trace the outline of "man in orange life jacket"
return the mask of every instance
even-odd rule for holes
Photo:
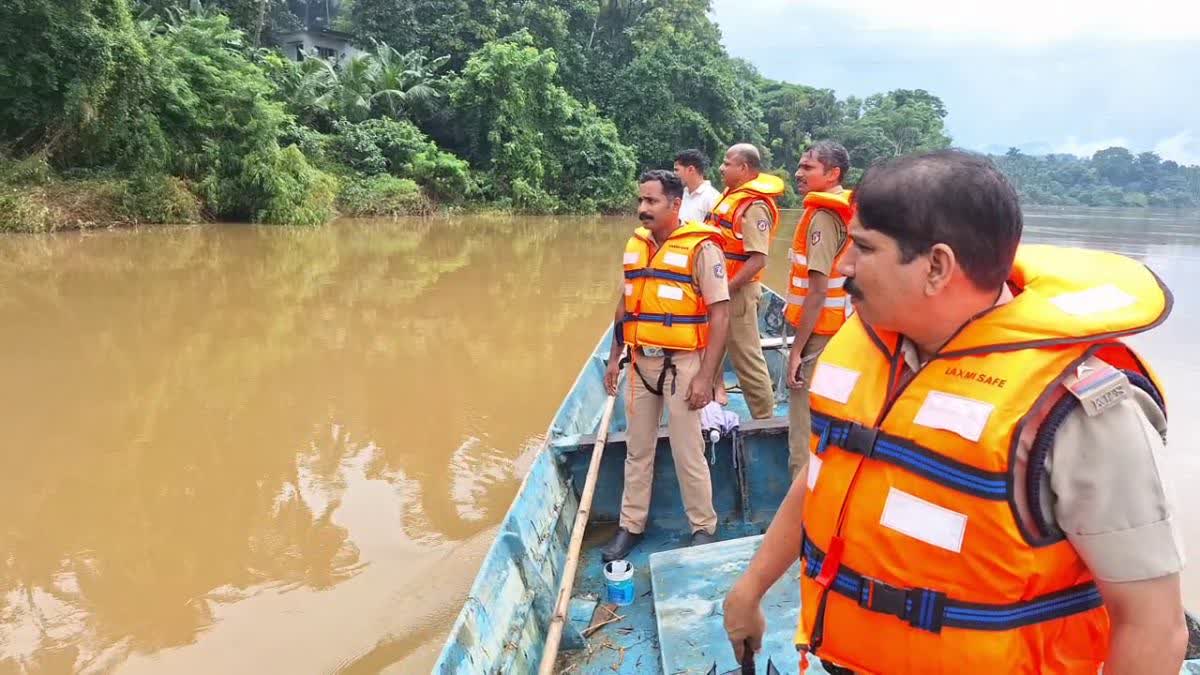
[[[632,364],[627,397],[628,438],[619,529],[611,542],[601,551],[604,561],[624,558],[643,535],[650,503],[658,425],[665,401],[668,409],[668,432],[674,464],[687,517],[690,523],[693,546],[715,541],[717,518],[712,502],[711,479],[702,441],[700,410],[712,401],[714,376],[719,366],[729,328],[729,295],[718,229],[698,222],[681,223],[678,217],[684,189],[680,178],[670,171],[655,170],[644,173],[639,180],[638,216],[643,224],[627,242],[623,259],[624,292],[617,306],[615,321],[621,340],[615,334],[604,380],[610,395],[616,392],[622,343],[630,348]]]
[[[760,171],[761,158],[756,146],[743,143],[729,148],[720,167],[726,188],[705,222],[721,228],[731,297],[731,324],[728,348],[730,360],[752,417],[758,419],[771,417],[775,406],[772,384],[762,347],[758,324],[758,308],[762,293],[760,282],[767,262],[770,240],[779,224],[779,211],[775,200],[784,193],[784,182],[777,177]],[[718,370],[718,400],[724,405],[725,397],[722,373]]]
[[[856,189],[850,251],[840,265],[856,310],[825,348],[810,383],[813,422],[808,469],[789,489],[752,561],[724,600],[725,626],[735,653],[760,648],[764,626],[760,598],[792,563],[800,559],[801,612],[795,640],[803,669],[812,653],[832,672],[889,673],[1082,673],[1175,675],[1188,643],[1179,581],[1184,558],[1165,472],[1165,401],[1157,377],[1122,339],[1163,322],[1171,307],[1170,293],[1150,270],[1135,260],[1108,252],[1021,243],[1022,217],[1014,189],[987,158],[956,150],[898,158],[870,170]]]
[[[789,256],[790,265],[785,318],[795,329],[785,381],[790,391],[789,418],[789,469],[794,477],[804,470],[809,455],[810,413],[806,383],[811,379],[818,355],[844,322],[848,307],[848,298],[843,287],[846,279],[835,267],[847,248],[847,225],[851,215],[850,192],[840,185],[850,165],[848,153],[842,145],[831,141],[819,141],[803,154],[795,174],[798,193],[804,195],[804,211],[797,226]]]

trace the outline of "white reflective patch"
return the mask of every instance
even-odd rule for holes
[[[797,251],[793,249],[789,249],[788,253],[788,257],[789,261],[802,265],[807,265],[807,260],[806,256],[801,254]]]
[[[834,278],[830,278],[828,281],[828,288],[841,288],[844,286],[846,279],[845,277],[838,277]]]
[[[835,308],[842,308],[846,306],[846,297],[830,298],[827,297],[824,302],[824,307]]]
[[[971,441],[978,441],[994,408],[994,404],[937,391],[930,391],[914,419],[915,424],[931,428],[949,431]]]
[[[840,403],[847,403],[861,373],[838,366],[826,363],[818,362],[810,387],[810,392]]]
[[[786,298],[787,303],[795,305],[803,305],[805,297],[797,294],[788,294]]]
[[[1058,295],[1050,299],[1053,304],[1066,313],[1078,316],[1110,311],[1123,308],[1134,303],[1136,299],[1110,283],[1082,291]]]
[[[817,455],[810,453],[807,471],[807,486],[809,490],[813,490],[818,479],[822,465],[822,461]]]
[[[688,256],[677,252],[668,252],[663,255],[663,262],[668,265],[684,269],[688,269]]]
[[[792,284],[794,288],[809,288],[809,280],[804,278],[798,277],[792,277]]]
[[[935,546],[957,553],[961,552],[962,543],[968,518],[964,514],[944,508],[892,487],[889,492],[880,521],[884,526]]]
[[[625,252],[623,258],[623,264],[627,265],[632,264],[638,263],[640,259],[640,255],[636,252]]]
[[[633,296],[633,284],[627,282],[624,286],[624,294],[627,296]]]
[[[682,288],[674,286],[660,285],[658,288],[658,297],[674,300],[682,300],[684,296],[684,292]]]

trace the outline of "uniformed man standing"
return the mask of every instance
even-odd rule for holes
[[[779,210],[775,200],[784,193],[784,182],[777,177],[760,171],[761,159],[757,148],[750,144],[738,144],[729,148],[720,167],[726,188],[720,200],[710,213],[706,222],[720,228],[724,235],[723,246],[727,264],[731,302],[731,325],[728,353],[752,417],[759,419],[772,417],[774,407],[773,388],[761,344],[758,322],[758,308],[762,292],[760,281],[767,263],[770,241],[779,223]],[[723,379],[718,371],[718,398],[724,399]]]
[[[807,384],[811,379],[818,355],[844,322],[849,309],[847,296],[843,287],[846,278],[837,270],[837,264],[847,249],[847,225],[851,217],[851,192],[840,185],[850,165],[848,152],[840,144],[830,141],[819,141],[803,154],[795,174],[798,194],[804,195],[804,210],[796,229],[789,254],[790,267],[785,318],[795,331],[785,381],[790,391],[789,418],[789,469],[794,477],[805,468],[809,452],[810,418]]]
[[[1179,673],[1188,639],[1179,581],[1184,558],[1165,468],[1165,419],[1163,389],[1142,358],[1121,339],[1165,321],[1171,296],[1152,271],[1133,259],[1111,253],[1045,245],[1020,245],[1022,216],[1014,189],[988,159],[966,152],[944,151],[901,158],[870,170],[856,189],[850,251],[839,266],[856,310],[820,355],[810,385],[813,425],[808,469],[787,494],[750,565],[724,600],[725,625],[735,652],[759,648],[765,624],[758,605],[764,593],[799,556],[801,615],[796,637],[802,663],[813,652],[834,672],[892,673],[1061,673],[1165,675]]]
[[[718,229],[698,222],[679,222],[683,187],[678,175],[657,169],[640,175],[638,216],[643,224],[628,241],[624,255],[624,293],[617,306],[616,321],[633,360],[627,404],[628,434],[620,524],[616,537],[601,551],[604,561],[624,558],[644,534],[650,502],[658,425],[665,402],[668,409],[668,429],[673,460],[694,545],[715,541],[717,518],[712,502],[711,480],[701,433],[700,410],[712,400],[714,380],[729,329],[729,295]],[[621,344],[614,338],[604,382],[610,394],[616,392]]]

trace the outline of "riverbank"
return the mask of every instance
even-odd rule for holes
[[[0,181],[0,233],[34,233],[165,224],[193,224],[218,220],[202,198],[199,185],[174,177],[153,174],[130,177],[103,175],[60,177],[34,161],[27,161]],[[331,178],[335,206],[309,225],[320,224],[341,216],[366,217],[429,217],[441,214],[468,212],[500,212],[504,210],[483,204],[439,205],[410,180],[388,176],[349,175]],[[264,217],[249,222],[265,222]]]

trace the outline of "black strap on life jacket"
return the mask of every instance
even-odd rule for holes
[[[917,629],[938,633],[945,627],[990,631],[1008,630],[1085,612],[1103,605],[1099,590],[1094,583],[1085,583],[1031,599],[1005,604],[989,604],[958,601],[932,589],[898,587],[866,576],[838,562],[828,589],[856,602],[862,609],[893,616]],[[803,565],[802,573],[811,578],[819,576],[825,563],[825,553],[806,537],[802,546]],[[818,626],[824,623],[818,618]]]
[[[656,385],[652,385],[645,377],[639,367],[636,360],[633,361],[634,370],[638,375],[646,389],[656,396],[663,396],[663,391],[668,370],[672,372],[671,389],[671,396],[676,394],[677,369],[672,360],[673,352],[666,350],[663,364]]]

